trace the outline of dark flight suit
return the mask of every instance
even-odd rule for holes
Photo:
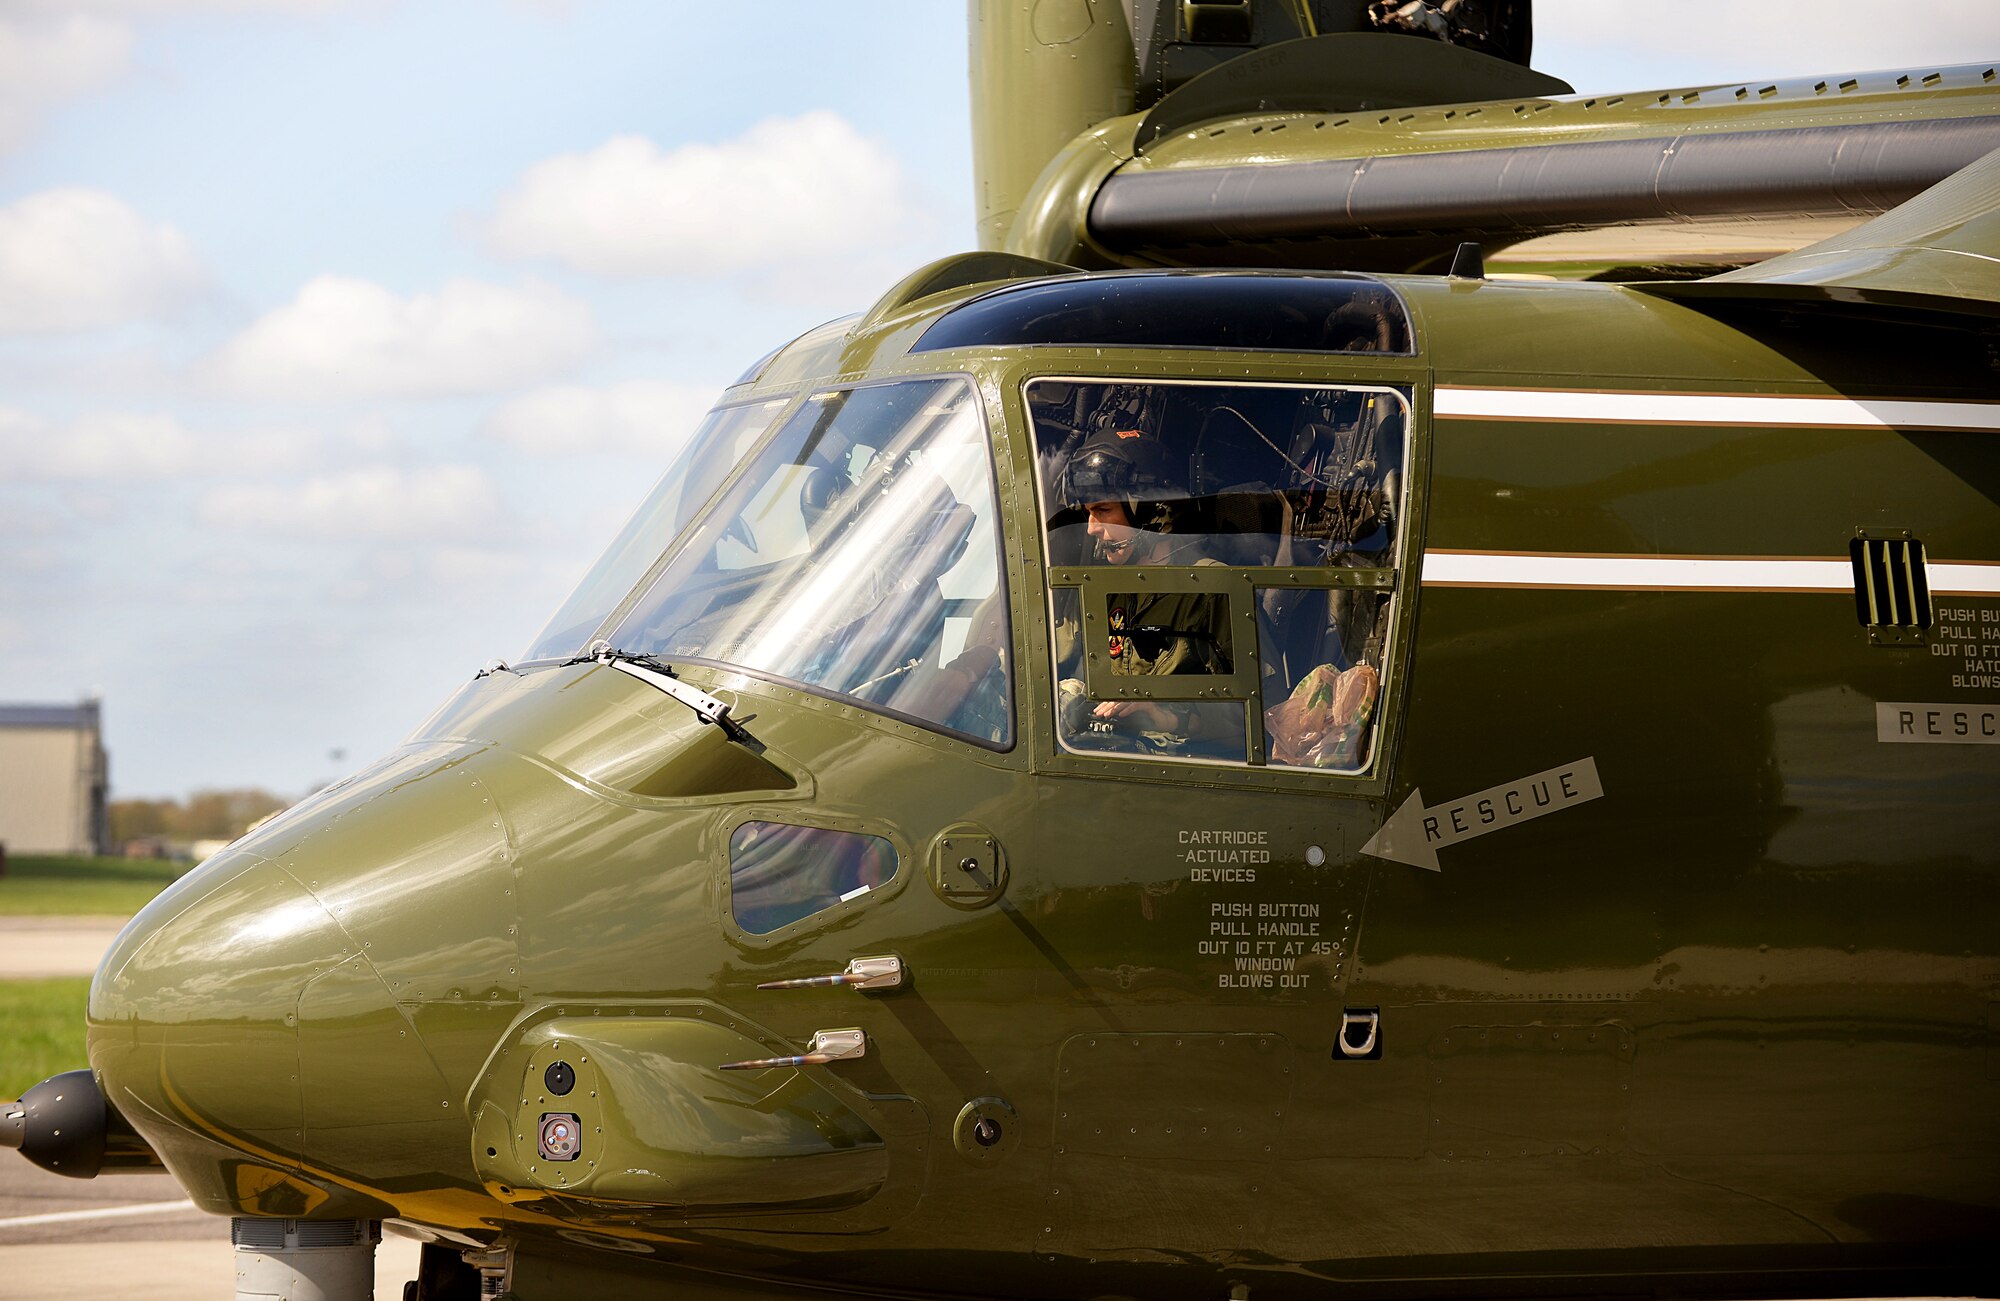
[[[1113,594],[1109,600],[1109,671],[1120,676],[1228,673],[1231,668],[1227,601],[1211,594],[1187,592]],[[1154,701],[1180,720],[1172,732],[1140,732],[1155,749],[1179,750],[1202,731],[1203,705],[1184,701]],[[1059,708],[1066,736],[1090,730],[1095,702],[1087,697],[1082,679],[1069,676],[1059,684]],[[1073,612],[1062,615],[1054,631],[1058,661],[1074,673],[1081,645],[1080,621]],[[1200,566],[1219,566],[1219,562],[1205,558],[1196,562]],[[1229,738],[1240,748],[1240,729]]]

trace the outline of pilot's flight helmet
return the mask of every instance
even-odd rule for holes
[[[1173,470],[1171,456],[1158,440],[1139,430],[1107,428],[1090,435],[1070,456],[1063,474],[1063,494],[1066,505],[1079,508],[1098,501],[1120,501],[1134,526],[1153,532],[1172,532],[1177,502],[1186,492]]]

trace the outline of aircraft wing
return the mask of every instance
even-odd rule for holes
[[[1995,150],[1895,209],[1848,232],[1760,264],[1697,281],[1646,285],[1645,290],[1660,296],[1697,301],[1811,300],[1861,302],[1978,315],[2000,315],[2000,150]]]

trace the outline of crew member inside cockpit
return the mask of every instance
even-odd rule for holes
[[[1144,431],[1106,428],[1088,437],[1072,454],[1062,476],[1064,499],[1085,513],[1086,531],[1097,563],[1121,566],[1213,566],[1219,562],[1201,554],[1195,539],[1178,530],[1190,522],[1187,493],[1164,445]],[[1111,673],[1124,676],[1230,672],[1227,603],[1210,593],[1158,591],[1111,596],[1108,610],[1109,644],[1106,649]],[[1182,742],[1201,733],[1201,711],[1187,702],[1131,700],[1090,701],[1080,678],[1067,677],[1060,682],[1059,695],[1066,732],[1145,734],[1157,744]],[[1082,635],[1075,616],[1060,620],[1056,630],[1059,660],[1072,664]]]

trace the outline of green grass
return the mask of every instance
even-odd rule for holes
[[[132,915],[189,868],[187,863],[139,859],[8,856],[0,883],[0,915]]]
[[[17,1099],[22,1091],[56,1073],[87,1067],[85,1052],[85,1009],[89,977],[0,981],[0,1099]]]

